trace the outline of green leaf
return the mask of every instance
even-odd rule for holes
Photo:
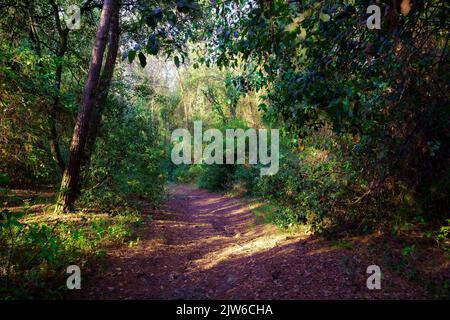
[[[153,55],[157,55],[159,51],[160,47],[160,44],[158,38],[154,35],[150,35],[150,36],[147,43],[146,49],[149,54]]]
[[[13,212],[12,214],[11,212],[11,217],[16,218],[14,219],[19,219],[23,217],[24,217],[25,213],[23,212]]]
[[[129,63],[132,63],[134,60],[136,56],[136,51],[132,50],[128,52],[128,59]]]
[[[330,15],[323,13],[321,13],[320,16],[320,20],[324,21],[322,22],[326,22],[330,21],[330,17],[331,19]]]
[[[344,112],[349,113],[350,109],[350,104],[348,98],[346,98],[342,101],[343,107]]]
[[[258,105],[258,110],[262,111],[267,112],[268,109],[266,104],[262,103]]]
[[[200,6],[195,2],[191,0],[177,0],[176,4],[177,8],[177,10],[183,13],[187,13],[191,10],[199,10],[200,8]]]
[[[175,56],[174,58],[174,62],[177,68],[180,66],[180,61],[178,56]]]
[[[158,7],[158,8],[153,9],[145,18],[145,20],[146,24],[153,28],[156,28],[157,25],[160,20],[161,20],[162,16],[162,9]]]
[[[407,256],[408,256],[415,252],[415,245],[411,245],[413,246],[405,246],[402,250],[402,255],[406,257]]]
[[[292,32],[296,30],[299,26],[301,22],[305,19],[305,15],[303,14],[301,14],[293,20],[293,22],[287,25],[284,30],[287,32]]]
[[[0,185],[5,185],[9,183],[10,181],[10,180],[7,174],[5,173],[0,173]]]
[[[307,36],[306,30],[305,28],[301,28],[300,31],[299,37],[301,40],[305,40],[306,38],[306,34]]]
[[[176,15],[173,11],[169,11],[167,14],[167,20],[173,27],[176,24],[177,20]]]
[[[142,68],[146,68],[145,67],[147,63],[145,55],[141,52],[139,52],[138,59],[139,57],[140,64]]]

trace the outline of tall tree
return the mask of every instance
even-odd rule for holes
[[[119,27],[120,10],[116,7],[111,18],[109,33],[108,45],[105,63],[100,77],[95,104],[95,107],[93,108],[89,126],[89,131],[81,162],[81,166],[85,168],[86,171],[89,166],[90,159],[94,150],[96,138],[101,124],[101,118],[107,102],[107,99],[113,75],[119,47],[120,28]]]
[[[61,107],[61,96],[61,91],[63,68],[63,64],[62,60],[65,56],[68,50],[69,36],[70,32],[70,28],[64,28],[60,17],[60,8],[54,0],[49,0],[50,3],[55,22],[56,30],[59,37],[56,42],[58,43],[56,51],[57,62],[55,74],[55,94],[53,98],[53,102],[50,104],[48,121],[49,131],[49,141],[51,154],[63,174],[65,169],[65,165],[63,157],[61,153],[57,128],[57,122],[56,120],[58,111]],[[96,7],[92,0],[88,0],[80,7],[80,13],[84,14],[88,11]],[[36,32],[35,41],[37,42],[37,46],[39,49],[39,42]]]
[[[111,23],[112,17],[119,8],[118,0],[105,0],[103,6],[94,46],[92,50],[91,59],[81,105],[78,113],[70,147],[70,153],[68,163],[64,172],[60,189],[60,193],[55,210],[55,212],[66,211],[71,210],[77,197],[77,193],[80,176],[80,170],[83,154],[88,136],[92,110],[95,103],[95,97],[98,91],[99,81],[103,59]]]

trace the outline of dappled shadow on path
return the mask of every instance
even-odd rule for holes
[[[383,290],[370,291],[366,287],[366,269],[369,264],[377,264],[376,259],[366,254],[355,255],[352,251],[334,247],[324,240],[314,239],[306,234],[289,234],[267,224],[257,224],[250,208],[243,200],[201,190],[191,186],[181,185],[173,187],[166,210],[154,214],[154,219],[141,230],[140,243],[134,247],[124,247],[110,252],[105,270],[97,270],[96,274],[85,281],[82,289],[74,298],[93,299],[286,299],[415,298],[426,297],[425,293],[410,283],[406,283],[395,274],[386,272],[383,279]],[[143,211],[149,210],[144,206]]]

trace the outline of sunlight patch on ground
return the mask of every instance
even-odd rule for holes
[[[306,254],[307,256],[311,256],[316,255],[328,253],[339,250],[340,249],[336,247],[332,247],[331,246],[327,247],[322,247],[311,251]]]
[[[192,201],[192,204],[196,206],[202,206],[215,204],[219,203],[223,201],[223,199],[219,197],[216,198],[204,199],[203,198],[199,200]]]
[[[48,211],[37,213],[32,213],[25,216],[22,220],[23,223],[50,223],[60,221],[69,222],[73,222],[78,223],[82,225],[94,219],[107,219],[111,217],[106,213],[79,212],[69,213],[59,213],[57,214],[52,211],[54,210],[48,210]]]
[[[209,223],[201,223],[195,222],[197,223],[181,222],[173,221],[159,220],[161,221],[156,221],[155,220],[154,225],[159,225],[167,227],[181,228],[182,229],[191,228],[206,227],[210,225]]]
[[[305,236],[291,237],[287,238],[286,235],[281,233],[277,234],[271,234],[262,235],[256,238],[250,237],[249,242],[244,239],[250,235],[245,235],[242,242],[238,243],[234,243],[230,246],[227,246],[218,251],[212,252],[200,259],[196,261],[196,269],[205,270],[212,268],[225,261],[238,258],[247,257],[257,254],[264,251],[269,250],[280,245],[285,245],[297,241]]]

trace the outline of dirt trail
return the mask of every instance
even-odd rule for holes
[[[295,235],[284,233],[271,225],[257,223],[248,205],[242,200],[204,191],[191,186],[179,185],[172,188],[167,208],[155,214],[153,220],[148,222],[141,230],[140,241],[137,246],[120,248],[108,253],[106,270],[98,270],[96,276],[86,278],[76,298],[89,299],[326,299],[375,298],[422,298],[427,296],[421,289],[389,272],[383,274],[383,290],[370,290],[366,289],[366,266],[377,263],[369,256],[363,242],[351,250],[337,248],[322,240],[309,238],[304,234]]]

